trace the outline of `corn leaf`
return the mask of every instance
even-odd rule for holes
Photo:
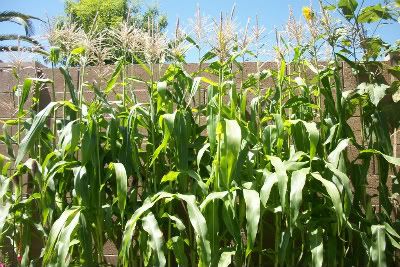
[[[127,194],[127,176],[125,168],[123,164],[119,163],[114,163],[111,165],[115,172],[115,173],[117,188],[118,206],[123,217],[125,210]]]
[[[302,201],[302,193],[306,180],[307,175],[310,171],[310,169],[308,168],[303,168],[303,169],[295,171],[292,174],[291,178],[290,205],[290,219],[291,231],[292,233],[293,229],[296,224],[296,222],[299,212]]]
[[[264,183],[261,189],[260,194],[260,199],[263,206],[266,207],[267,203],[269,199],[271,190],[274,184],[276,184],[278,181],[277,174],[275,173],[269,173],[268,171],[264,170],[263,175],[264,179]]]
[[[241,143],[241,129],[236,120],[226,120],[222,123],[223,133],[223,137],[221,141],[221,160],[220,164],[221,176],[221,182],[224,189],[229,189],[231,184],[233,174],[236,168],[236,165],[239,154]]]
[[[152,249],[155,253],[155,259],[154,266],[161,266],[161,267],[166,265],[166,261],[165,256],[163,250],[163,235],[159,227],[156,219],[153,214],[154,213],[149,212],[143,219],[142,217],[143,225],[143,229],[147,232],[150,237],[150,245]]]
[[[15,167],[19,164],[26,154],[29,151],[40,134],[45,123],[48,117],[52,111],[58,104],[57,102],[51,102],[41,111],[36,115],[32,123],[32,125],[28,132],[21,142],[20,147],[18,151],[17,157],[15,163]]]
[[[323,261],[323,245],[322,230],[318,228],[318,229],[315,230],[311,232],[310,239],[310,246],[312,258],[311,266],[316,267],[322,267]]]
[[[246,257],[252,252],[255,242],[258,230],[258,226],[260,218],[260,199],[258,191],[244,189],[243,194],[246,205],[246,222],[247,242]]]
[[[269,156],[272,165],[274,166],[277,176],[278,185],[280,198],[282,209],[284,211],[286,207],[286,199],[287,191],[288,177],[286,172],[286,168],[280,158],[273,156]]]
[[[371,258],[373,263],[377,266],[383,267],[387,266],[386,261],[386,251],[385,230],[385,226],[383,225],[373,225],[371,226],[372,238],[372,243],[370,249]]]
[[[330,181],[323,178],[322,177],[319,173],[312,173],[312,176],[316,179],[322,183],[322,184],[326,189],[330,197],[336,212],[338,224],[339,229],[340,229],[342,224],[343,218],[343,212],[342,203],[339,192],[335,184]]]

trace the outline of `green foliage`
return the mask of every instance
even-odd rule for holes
[[[66,16],[70,18],[80,26],[87,32],[94,30],[99,32],[105,29],[115,28],[120,25],[123,21],[128,20],[140,27],[145,27],[148,31],[148,19],[156,21],[161,29],[164,29],[167,25],[167,20],[165,16],[160,14],[159,10],[155,7],[150,7],[142,13],[141,8],[138,4],[131,5],[130,0],[81,0],[77,1],[71,0],[66,0],[65,5],[65,10]]]
[[[109,0],[102,1],[94,0],[82,0],[78,1],[67,1],[65,4],[65,11],[67,16],[71,16],[74,22],[75,21],[85,29],[85,31],[90,31],[95,24],[96,30],[102,30],[106,28],[116,27],[120,23],[127,17],[128,13],[128,4],[126,0],[115,0],[117,1]]]

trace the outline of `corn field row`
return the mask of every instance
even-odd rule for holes
[[[393,154],[391,136],[398,127],[399,81],[383,81],[384,62],[377,61],[387,54],[396,55],[399,44],[387,44],[366,30],[373,23],[391,23],[399,10],[395,2],[363,7],[354,0],[341,1],[336,6],[320,5],[320,12],[308,7],[303,9],[305,22],[300,35],[300,23],[291,17],[284,34],[277,32],[274,48],[277,69],[265,69],[261,59],[264,30],[258,24],[244,28],[242,37],[234,33],[233,16],[222,16],[212,24],[214,39],[205,45],[201,30],[186,35],[177,27],[176,39],[166,43],[162,34],[154,28],[143,41],[137,40],[140,30],[124,24],[112,39],[121,54],[108,80],[91,83],[85,81],[87,66],[103,63],[107,48],[94,31],[75,42],[65,40],[80,31],[75,26],[63,25],[54,30],[46,57],[54,72],[61,72],[65,80],[63,100],[56,101],[53,78],[44,79],[32,78],[21,80],[16,70],[18,105],[17,117],[5,122],[0,141],[8,146],[8,155],[0,155],[0,228],[3,256],[21,266],[105,266],[103,246],[109,240],[118,248],[118,266],[392,266],[399,263],[400,228],[395,184],[399,177],[400,158]],[[367,193],[369,170],[374,159],[378,167],[378,205],[373,205],[371,195]],[[358,83],[356,88],[343,90],[342,62],[351,66]],[[199,58],[198,70],[192,73],[187,72],[184,55],[188,48],[198,50]],[[51,89],[53,101],[40,111],[38,93],[44,85]],[[127,67],[133,60],[149,75],[147,80],[127,75]],[[358,113],[362,125],[361,140],[357,140],[354,131],[347,120]],[[136,100],[134,83],[147,87],[149,98],[144,104]],[[257,62],[257,71],[245,77],[243,65],[248,59]],[[70,72],[72,66],[80,68],[78,87],[73,83]],[[390,66],[389,71],[396,78],[400,77],[400,66]],[[206,89],[206,105],[199,101],[199,90]],[[87,101],[83,96],[88,91],[95,93],[94,101]],[[165,61],[169,65],[162,73],[157,66]],[[204,21],[199,12],[196,18],[199,26]],[[117,101],[108,100],[112,93],[117,95]],[[10,134],[9,127],[18,128],[15,134]],[[356,151],[354,158],[349,155],[349,149]],[[267,80],[272,81],[274,86],[265,86]]]

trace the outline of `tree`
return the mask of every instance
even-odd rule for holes
[[[149,18],[157,22],[160,29],[164,29],[167,25],[167,20],[165,15],[161,15],[159,11],[156,7],[150,7],[143,11],[140,4],[133,3],[129,0],[81,0],[77,1],[71,0],[66,0],[65,11],[66,15],[74,22],[83,28],[87,32],[92,30],[101,31],[107,28],[117,27],[120,23],[126,20],[146,29]]]
[[[22,42],[30,44],[34,46],[34,48],[30,47],[22,47],[23,49],[32,51],[36,51],[41,49],[40,43],[31,37],[34,31],[34,26],[33,28],[32,20],[40,20],[39,18],[21,13],[13,11],[2,11],[0,14],[0,22],[10,22],[18,24],[22,26],[25,31],[25,35],[11,34],[0,34],[0,42],[7,41],[15,41]],[[16,51],[21,49],[21,45],[18,42],[18,45],[0,45],[0,51]]]

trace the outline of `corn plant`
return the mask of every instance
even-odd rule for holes
[[[320,1],[320,13],[309,7],[303,9],[305,24],[298,23],[292,15],[284,33],[277,31],[274,48],[276,67],[262,64],[262,47],[264,31],[257,21],[254,27],[247,25],[241,37],[234,26],[234,11],[208,25],[197,10],[195,36],[184,34],[177,23],[176,40],[170,41],[149,22],[148,32],[124,24],[112,34],[93,32],[86,35],[73,25],[52,33],[53,41],[49,56],[53,71],[60,71],[65,80],[63,100],[55,99],[40,111],[36,92],[47,83],[55,93],[53,79],[27,79],[23,84],[17,119],[6,121],[0,141],[8,146],[8,155],[1,155],[0,225],[3,248],[11,247],[10,261],[23,266],[106,266],[103,245],[108,241],[117,246],[119,266],[394,266],[399,260],[400,241],[397,196],[400,159],[393,154],[391,135],[398,128],[398,80],[386,81],[383,73],[387,63],[377,60],[388,54],[395,55],[399,50],[397,44],[387,44],[366,29],[393,21],[398,15],[398,5],[393,2],[364,7],[355,0],[340,1],[334,7]],[[113,46],[122,54],[106,82],[85,82],[87,68],[94,63],[103,64],[109,48],[101,40],[112,35]],[[378,203],[367,190],[369,174],[374,161],[378,169]],[[190,46],[196,47],[199,55],[199,66],[194,72],[189,72],[184,56]],[[128,63],[133,57],[149,78],[131,76],[127,70]],[[348,65],[357,81],[357,87],[347,90],[342,72]],[[146,87],[149,101],[139,103],[135,94],[135,86]],[[347,121],[356,114],[360,114],[361,138]],[[244,69],[248,57],[257,62],[255,72],[246,76]],[[75,86],[70,71],[72,64],[79,67],[79,84]],[[399,66],[389,67],[390,74],[399,79]],[[9,134],[8,126],[19,125],[16,135]],[[87,91],[94,93],[94,99],[84,99]],[[33,96],[33,106],[26,107],[27,100]],[[206,101],[201,101],[202,90],[206,92]],[[327,54],[322,61],[321,53],[326,50]]]

